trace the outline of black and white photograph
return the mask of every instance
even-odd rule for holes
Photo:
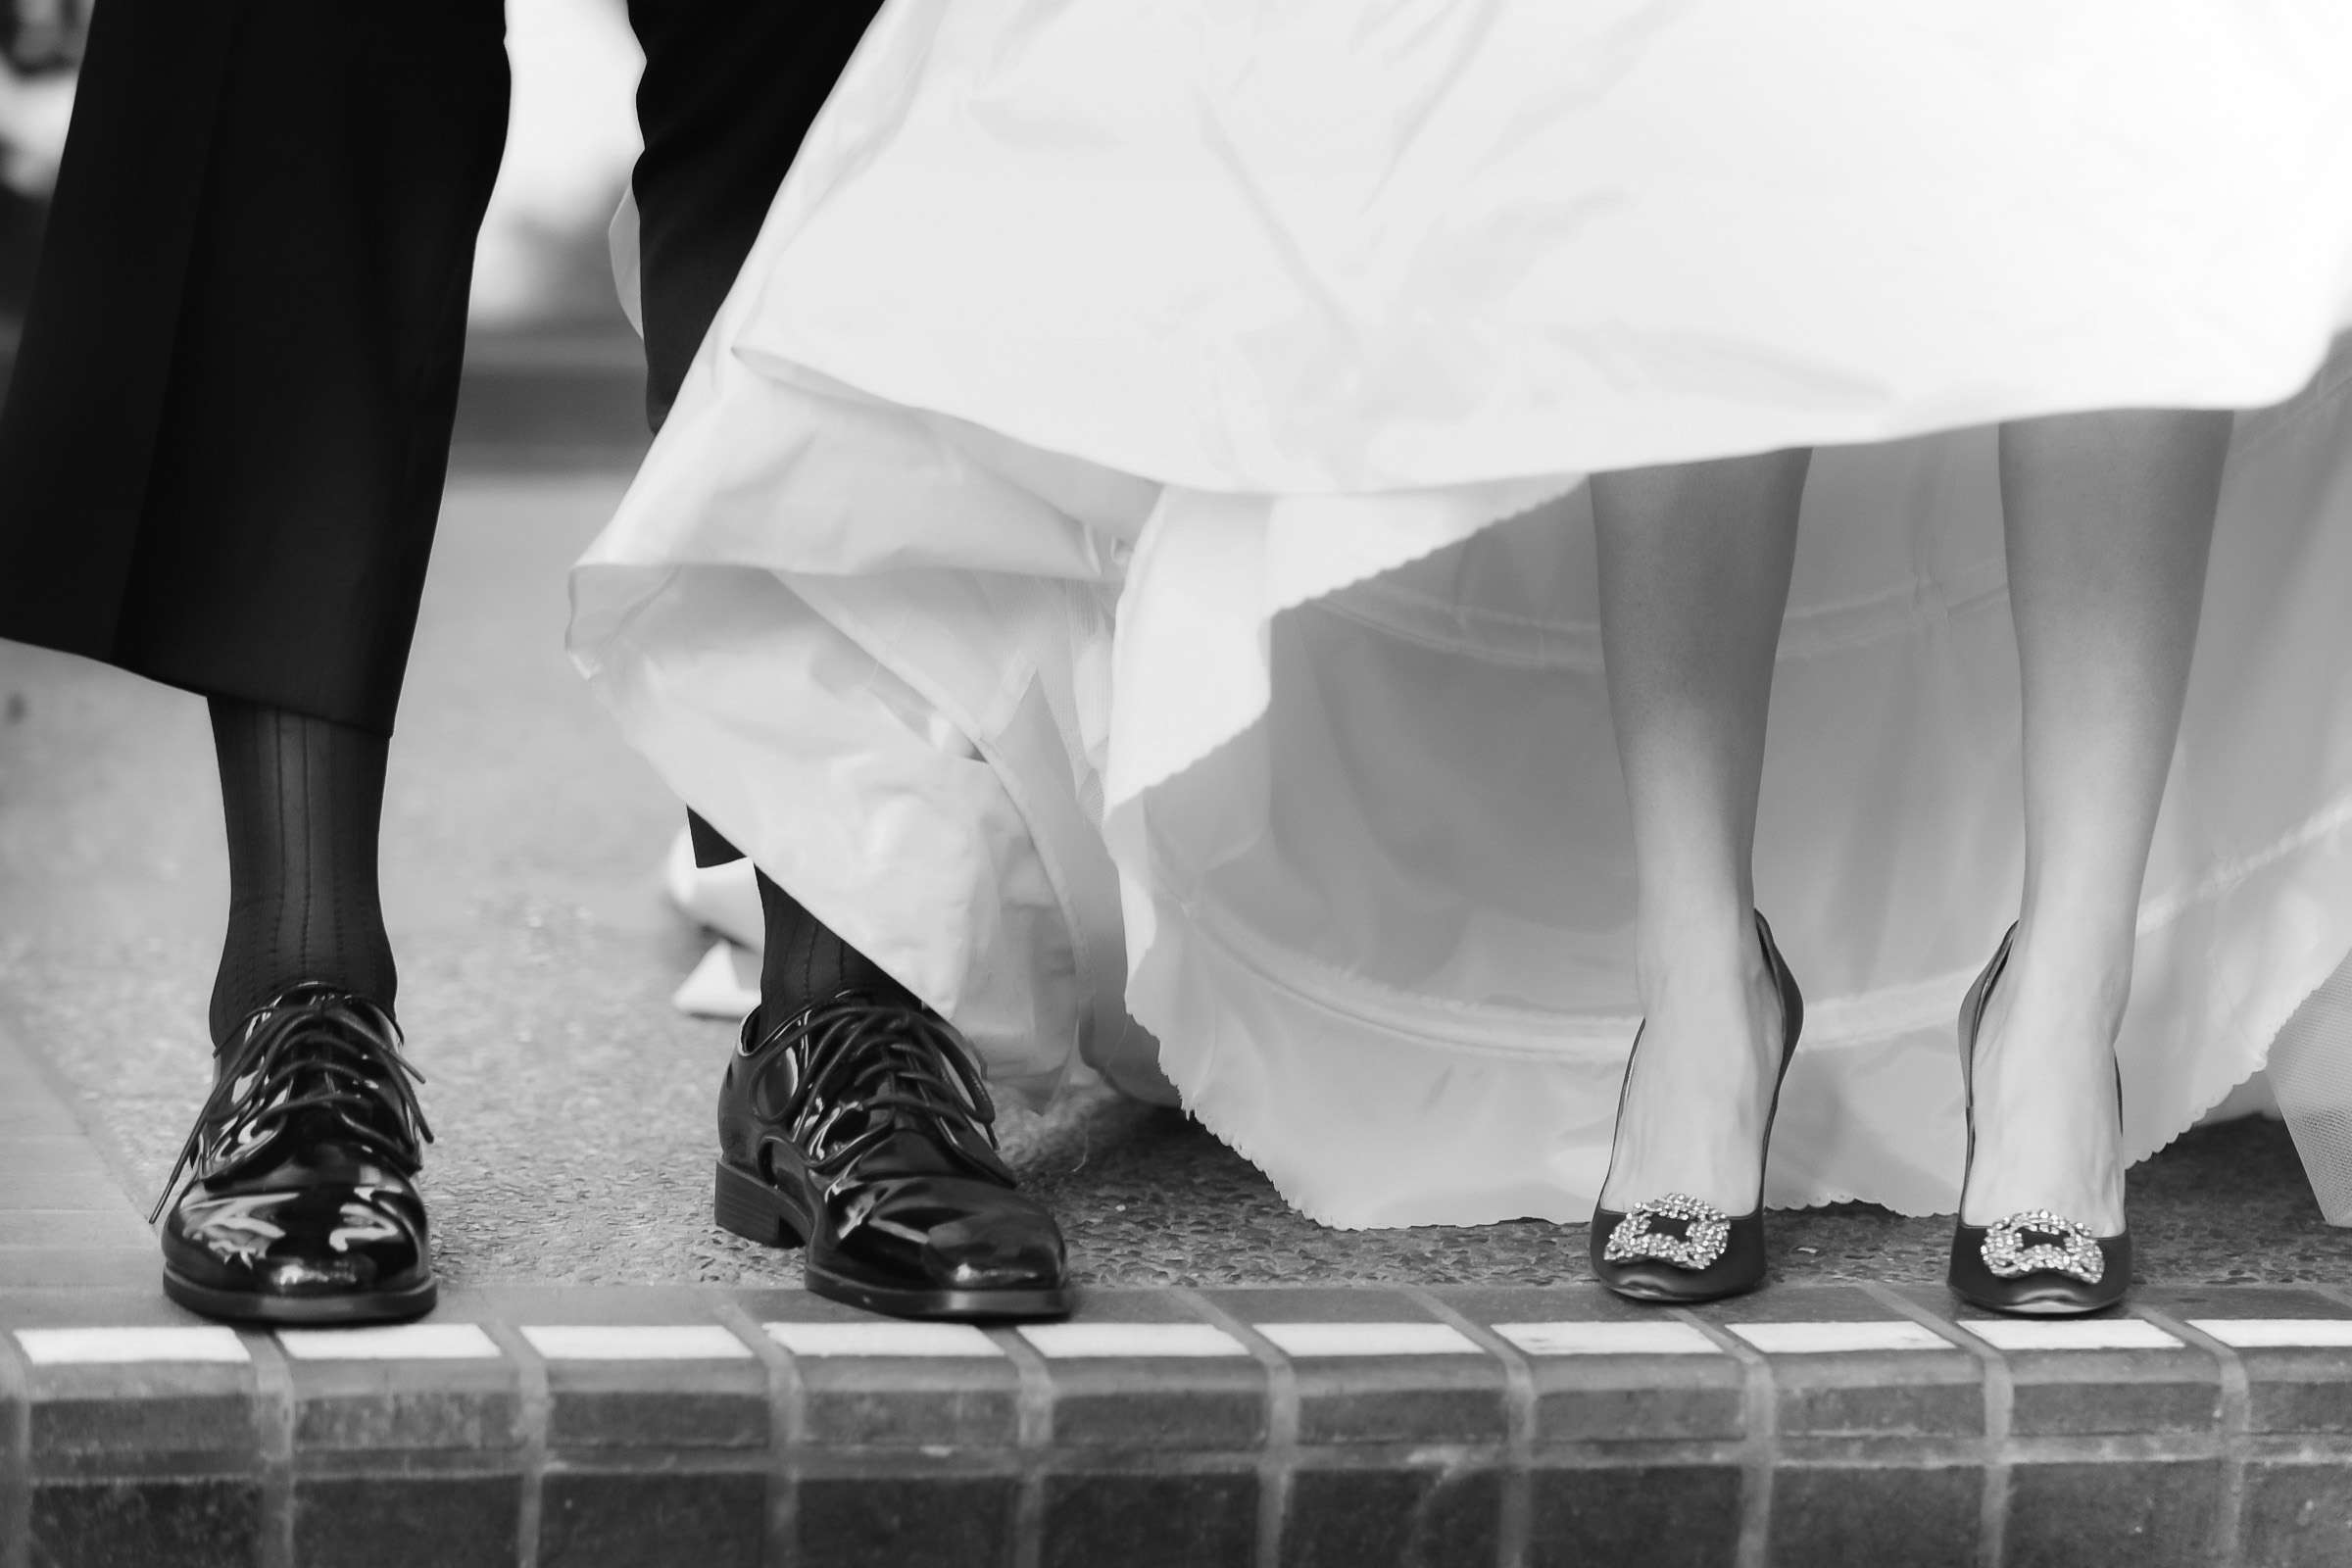
[[[0,0],[0,1568],[2343,1568],[2352,1563],[2352,5],[2342,0]]]

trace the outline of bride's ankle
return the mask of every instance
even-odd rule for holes
[[[2019,949],[1985,1015],[1987,1032],[1996,1039],[2022,1034],[2033,1037],[2036,1054],[2075,1049],[2102,1058],[2111,1051],[2120,1031],[2131,991],[2132,973],[2128,956],[2068,951],[2054,944],[2035,950]]]
[[[2029,909],[2020,921],[2009,966],[2001,988],[2045,1007],[2056,1006],[2075,1016],[2100,1020],[2110,1042],[2121,1023],[2132,985],[2135,940],[2131,928]]]
[[[1751,996],[1773,989],[1751,910],[1728,917],[1712,910],[1704,915],[1651,925],[1646,921],[1637,934],[1636,988],[1645,1015],[1676,1002],[1735,992]]]

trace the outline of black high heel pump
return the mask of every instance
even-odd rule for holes
[[[2043,1208],[2012,1214],[1990,1227],[1971,1226],[1957,1216],[1947,1275],[1948,1288],[1967,1303],[1987,1310],[2020,1315],[2079,1315],[2114,1306],[2125,1295],[2132,1273],[2132,1248],[2128,1228],[2108,1238],[2096,1236],[2076,1220]],[[1962,1005],[1958,1030],[1966,1095],[1967,1152],[1960,1201],[1962,1214],[1975,1152],[1973,1066],[1975,1046],[1990,994],[2006,966],[2017,932],[2013,924],[1990,962],[1973,985]],[[2116,1081],[2119,1123],[2122,1092],[2119,1066]]]
[[[1803,1000],[1761,912],[1755,914],[1756,928],[1784,1008],[1784,1047],[1759,1156],[1759,1200],[1754,1210],[1734,1217],[1679,1192],[1643,1201],[1625,1213],[1595,1206],[1591,1224],[1590,1247],[1592,1270],[1602,1285],[1626,1298],[1652,1302],[1696,1303],[1752,1291],[1764,1282],[1767,1267],[1763,1232],[1761,1178],[1780,1091],[1802,1029]],[[1620,1096],[1619,1122],[1642,1036],[1638,1030]]]

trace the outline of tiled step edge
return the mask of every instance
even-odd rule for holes
[[[2067,1323],[1962,1319],[1936,1291],[1788,1288],[1699,1311],[1643,1311],[1575,1287],[1422,1291],[1280,1289],[1097,1293],[1070,1324],[1021,1328],[909,1324],[862,1318],[797,1292],[525,1292],[460,1295],[429,1322],[391,1330],[261,1334],[197,1324],[130,1295],[46,1309],[37,1292],[0,1298],[0,1562],[582,1564],[1172,1565],[1688,1563],[2340,1564],[2352,1560],[2352,1304],[2334,1292],[2143,1289],[2122,1316]]]

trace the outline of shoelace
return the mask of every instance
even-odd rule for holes
[[[148,1219],[152,1224],[181,1191],[212,1132],[214,1143],[262,1143],[290,1117],[308,1110],[357,1111],[342,1117],[339,1135],[404,1169],[413,1168],[416,1152],[404,1134],[411,1126],[425,1143],[433,1140],[414,1088],[424,1079],[400,1051],[400,1030],[389,1015],[364,999],[308,982],[291,988],[247,1017]],[[389,1131],[378,1123],[390,1108],[401,1131]]]
[[[808,1075],[799,1094],[802,1107],[828,1106],[814,1127],[796,1126],[796,1134],[813,1164],[836,1168],[890,1135],[895,1119],[879,1112],[901,1110],[927,1121],[952,1143],[957,1124],[978,1131],[995,1150],[995,1106],[959,1037],[942,1018],[918,1006],[876,999],[862,993],[847,993],[803,1010],[770,1032],[757,1050],[779,1044],[789,1050],[804,1044]],[[824,1150],[836,1123],[852,1114],[868,1117],[868,1126],[838,1148]]]

